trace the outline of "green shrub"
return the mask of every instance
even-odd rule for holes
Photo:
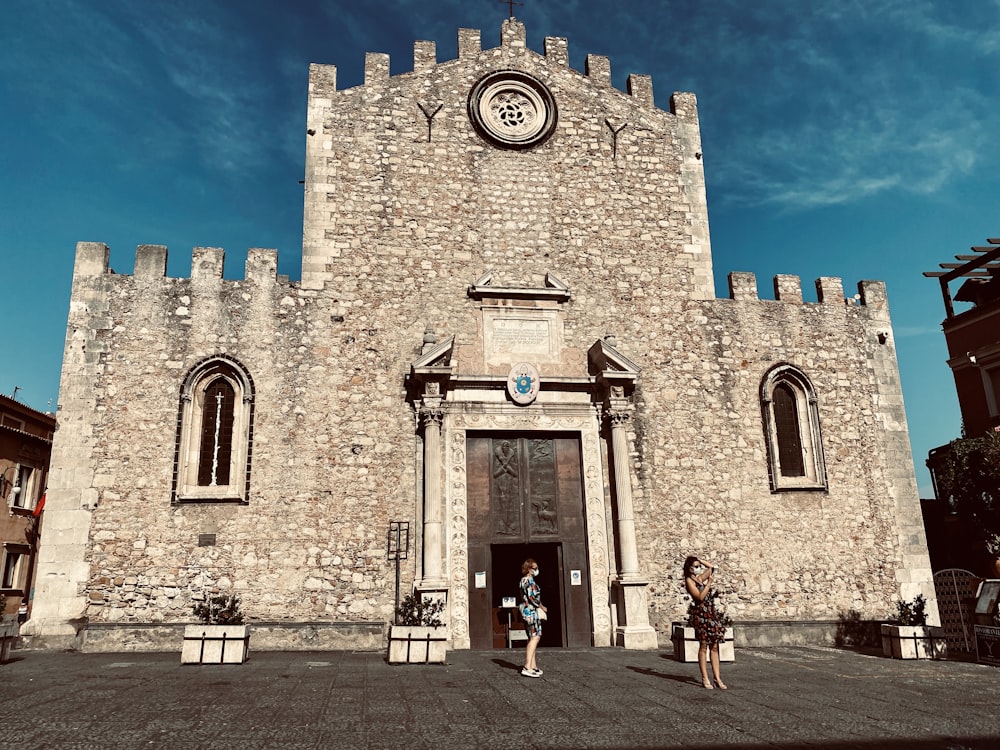
[[[396,611],[397,618],[396,624],[407,626],[427,626],[436,627],[444,625],[439,616],[445,611],[445,602],[439,599],[425,600],[418,594],[411,594],[403,599]]]
[[[895,624],[907,626],[925,626],[927,622],[926,607],[926,601],[923,595],[918,595],[910,602],[902,600],[896,603],[897,612],[889,621]]]
[[[244,616],[240,609],[240,602],[237,594],[219,594],[210,597],[204,602],[196,603],[193,608],[194,615],[203,623],[217,625],[239,625],[244,623]]]

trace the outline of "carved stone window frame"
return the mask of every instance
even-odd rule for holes
[[[769,475],[772,492],[791,490],[815,490],[826,491],[828,487],[823,450],[816,391],[806,374],[791,364],[784,363],[772,367],[765,375],[761,383],[760,396]],[[798,436],[802,452],[803,476],[789,476],[782,473],[779,456],[778,439],[778,429],[774,412],[774,392],[780,386],[785,386],[795,397]]]
[[[254,386],[250,374],[240,362],[227,356],[217,355],[202,360],[190,370],[181,387],[176,441],[172,499],[173,504],[196,502],[230,502],[248,504],[249,494],[254,404]],[[231,453],[229,467],[229,481],[226,485],[200,486],[198,481],[204,393],[219,378],[224,378],[235,391]]]

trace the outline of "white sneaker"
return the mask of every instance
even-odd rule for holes
[[[541,673],[531,670],[524,666],[521,671],[521,675],[535,678],[541,676]]]

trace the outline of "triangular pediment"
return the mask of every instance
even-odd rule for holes
[[[454,347],[455,338],[453,334],[439,344],[435,344],[411,364],[411,372],[415,373],[433,370],[438,371],[444,369],[450,370],[452,366],[452,358]]]
[[[598,374],[610,379],[636,380],[642,369],[634,362],[622,353],[606,339],[600,339],[589,349],[588,358],[592,374]]]
[[[479,277],[468,289],[469,296],[476,299],[495,298],[509,298],[566,301],[570,299],[571,295],[568,285],[549,271],[545,276],[545,287],[502,286],[494,284],[494,271],[491,269]]]

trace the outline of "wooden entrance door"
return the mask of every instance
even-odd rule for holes
[[[532,549],[551,560],[540,579],[544,601],[552,617],[542,641],[547,645],[591,646],[591,610],[585,529],[580,437],[573,435],[536,433],[524,434],[495,433],[469,436],[467,451],[470,614],[470,640],[473,648],[484,649],[495,647],[494,633],[506,625],[506,613],[502,607],[502,597],[517,591],[521,561],[512,562],[523,552],[531,556]]]

